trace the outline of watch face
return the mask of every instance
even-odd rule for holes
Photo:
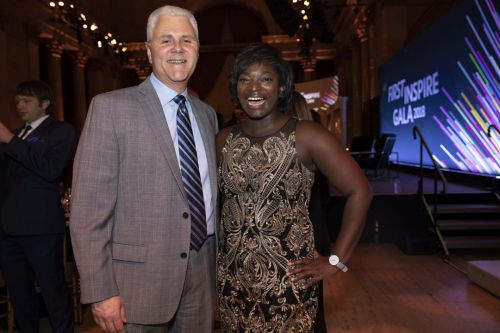
[[[329,263],[334,266],[336,266],[339,262],[340,261],[338,256],[334,255],[331,255],[329,258]]]

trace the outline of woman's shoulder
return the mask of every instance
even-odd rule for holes
[[[296,129],[297,135],[304,136],[308,138],[311,136],[319,135],[324,134],[328,132],[326,128],[319,124],[311,120],[297,120]]]
[[[331,154],[333,150],[333,146],[337,146],[338,142],[334,135],[325,127],[313,121],[305,120],[301,120],[297,123],[296,134],[296,146],[302,155],[308,157],[314,155]]]

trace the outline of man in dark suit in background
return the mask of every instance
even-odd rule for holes
[[[49,115],[53,105],[53,95],[50,87],[41,81],[26,81],[17,86],[16,93],[16,104],[17,112],[26,125],[22,128],[12,132],[0,121],[0,142],[3,146],[0,155],[4,183],[0,188],[0,263],[13,306],[15,315],[20,332],[38,332],[38,304],[34,284],[35,278],[40,288],[51,321],[53,332],[74,332],[74,322],[69,293],[64,274],[63,251],[63,242],[65,230],[64,212],[60,200],[59,183],[63,170],[73,153],[75,145],[75,136],[74,129],[71,125],[56,120]]]

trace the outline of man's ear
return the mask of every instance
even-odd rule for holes
[[[51,103],[50,100],[46,99],[47,100],[43,100],[41,103],[41,107],[45,110],[43,111],[47,112],[47,110]]]
[[[146,49],[148,58],[150,64],[152,64],[152,57],[150,49],[150,44],[149,42],[145,42]]]

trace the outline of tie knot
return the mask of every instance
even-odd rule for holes
[[[19,135],[20,138],[24,140],[27,136],[30,131],[31,131],[32,127],[31,125],[27,124],[21,131]]]
[[[176,104],[180,106],[184,104],[185,104],[185,97],[182,95],[178,95],[173,98],[175,99],[173,99]]]

